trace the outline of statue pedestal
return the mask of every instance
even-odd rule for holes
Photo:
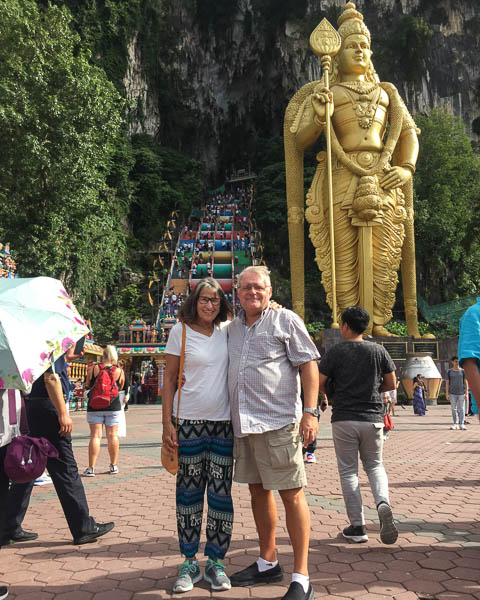
[[[323,354],[331,347],[342,341],[343,337],[342,339],[339,329],[326,329],[321,332],[320,341],[321,347],[324,350],[320,352]]]

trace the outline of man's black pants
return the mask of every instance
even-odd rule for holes
[[[0,447],[0,531],[2,531],[5,523],[7,510],[7,502],[8,496],[9,482],[8,478],[5,473],[4,468],[4,459],[7,447],[8,446]]]
[[[89,509],[83,485],[78,472],[77,464],[74,457],[70,435],[62,437],[58,434],[60,427],[55,408],[48,398],[27,399],[25,404],[30,433],[31,437],[45,437],[55,446],[59,453],[59,458],[49,458],[47,462],[47,468],[54,485],[72,535],[74,539],[93,531],[96,521],[89,514]],[[29,505],[34,481],[23,484],[13,484],[8,494],[8,501],[5,528],[1,528],[1,537],[11,538],[14,534],[20,532],[22,523]]]

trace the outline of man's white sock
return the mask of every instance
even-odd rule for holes
[[[273,568],[278,565],[278,560],[271,562],[265,560],[261,557],[259,557],[256,562],[259,570],[259,572],[263,572]]]
[[[302,574],[297,573],[293,573],[292,576],[292,583],[296,582],[302,585],[304,592],[307,593],[309,586],[310,582],[309,577]]]

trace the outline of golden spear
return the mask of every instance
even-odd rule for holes
[[[324,73],[324,87],[329,92],[329,76],[332,58],[337,54],[341,47],[341,39],[339,34],[325,17],[310,35],[310,45],[314,53],[320,57],[322,66]],[[337,316],[336,279],[334,237],[333,193],[332,173],[331,142],[331,118],[328,102],[325,107],[325,117],[326,127],[325,131],[326,143],[327,167],[328,194],[329,208],[329,224],[330,246],[332,304],[332,323],[331,328],[338,328]]]

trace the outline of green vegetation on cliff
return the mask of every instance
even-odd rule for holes
[[[118,91],[126,63],[113,61],[121,45],[126,48],[127,33],[137,15],[131,2],[105,2],[101,13],[97,12],[100,2],[67,2],[76,13],[75,23],[67,7],[51,4],[38,6],[33,0],[10,0],[0,6],[0,80],[0,126],[3,147],[0,156],[0,240],[12,242],[21,276],[46,275],[62,279],[82,312],[93,321],[97,338],[102,342],[114,340],[119,325],[136,316],[151,316],[143,290],[146,284],[139,286],[123,276],[125,265],[134,271],[147,273],[152,263],[146,252],[160,236],[170,211],[177,207],[184,216],[189,214],[192,203],[200,199],[203,185],[199,163],[178,152],[161,146],[151,136],[127,136],[126,103]],[[100,47],[112,61],[100,61]]]
[[[417,115],[416,120],[422,131],[420,138],[421,149],[415,177],[415,216],[417,271],[421,295],[431,304],[453,300],[459,297],[477,294],[480,289],[480,157],[473,151],[471,142],[465,131],[465,125],[460,119],[440,110],[433,110],[430,116]]]
[[[185,218],[206,187],[204,168],[194,157],[207,156],[218,163],[208,171],[220,173],[249,164],[257,173],[257,224],[263,233],[265,257],[274,270],[276,297],[289,306],[289,270],[282,129],[283,112],[293,89],[296,55],[312,29],[325,16],[334,24],[340,8],[336,5],[317,7],[305,0],[253,0],[248,10],[237,0],[11,0],[0,5],[0,124],[3,146],[0,158],[0,241],[11,241],[23,276],[45,274],[62,278],[86,316],[93,318],[99,340],[112,340],[118,324],[136,316],[151,316],[143,291],[151,266],[151,249],[160,237],[171,209],[177,208]],[[480,281],[478,231],[479,163],[461,122],[441,113],[417,117],[423,131],[415,188],[419,291],[431,304],[478,292]],[[445,25],[449,18],[444,8],[428,0],[407,14],[377,10],[373,3],[365,3],[365,18],[372,31],[374,63],[383,79],[406,82],[413,88],[423,74],[439,24]],[[311,244],[306,231],[307,318],[316,322],[328,321],[329,314]],[[127,102],[124,86],[132,40],[136,40],[141,76],[145,78],[152,106],[144,106],[142,94],[135,102]],[[225,86],[217,92],[224,104],[204,92],[210,84],[206,73]],[[313,150],[306,158],[305,189],[309,186],[316,166]],[[139,130],[153,119],[156,135],[132,135],[128,132]],[[476,32],[478,17],[466,21],[466,32]],[[395,315],[402,318],[401,294]],[[241,52],[248,42],[249,55]],[[185,23],[192,25],[185,36]],[[292,50],[291,62],[284,58]]]
[[[88,50],[80,52],[78,36],[71,31],[69,14],[66,9],[52,6],[39,10],[35,2],[26,0],[11,0],[0,7],[1,26],[0,31],[0,127],[2,142],[0,158],[0,204],[2,208],[0,223],[0,239],[10,240],[18,255],[22,275],[45,275],[61,277],[81,300],[85,300],[98,290],[114,282],[115,274],[125,257],[125,236],[122,225],[128,209],[107,182],[121,131],[123,102],[104,71],[90,63]]]

